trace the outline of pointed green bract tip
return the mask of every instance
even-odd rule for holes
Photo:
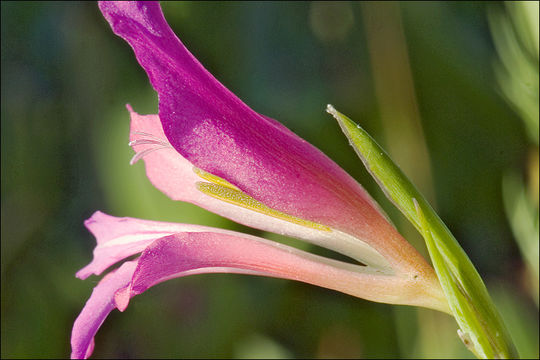
[[[328,104],[326,110],[327,112],[335,117],[337,117],[337,113],[336,109],[332,106],[334,105]]]

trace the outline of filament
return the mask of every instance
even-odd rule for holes
[[[135,135],[139,135],[147,138],[141,138],[130,141],[128,145],[132,147],[142,145],[155,145],[152,147],[150,147],[138,152],[136,151],[135,155],[130,159],[130,165],[134,164],[147,155],[157,150],[167,148],[171,148],[171,146],[168,142],[153,135],[149,133],[137,131],[134,131],[130,134]]]

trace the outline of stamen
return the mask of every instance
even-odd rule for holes
[[[133,131],[130,135],[139,135],[148,138],[141,138],[133,140],[128,143],[129,146],[148,145],[157,145],[154,147],[148,148],[135,154],[130,161],[130,165],[133,165],[145,156],[157,150],[168,148],[173,148],[167,141],[155,136],[155,135],[149,133],[138,131]]]
[[[128,144],[129,146],[146,145],[151,145],[151,144],[155,145],[168,146],[168,143],[165,142],[160,140],[146,139],[137,139],[132,141],[131,140]]]
[[[132,165],[134,164],[145,156],[157,150],[164,149],[169,147],[171,146],[168,145],[164,146],[158,146],[153,148],[149,148],[135,154],[130,161],[130,165]]]
[[[135,135],[139,135],[149,137],[155,139],[159,141],[163,141],[163,140],[159,138],[152,134],[144,132],[137,131],[133,131],[131,134]]]
[[[193,167],[193,171],[201,178],[216,184],[236,190],[240,190],[240,189],[222,178],[207,172],[199,168],[195,167]]]

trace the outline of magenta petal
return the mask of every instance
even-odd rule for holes
[[[117,291],[127,286],[131,280],[133,274],[138,263],[133,261],[124,263],[121,267],[105,276],[94,289],[91,296],[80,314],[75,321],[72,332],[71,341],[72,351],[71,358],[76,359],[86,359],[92,354],[94,345],[94,337],[100,327],[108,315],[116,306],[114,300],[114,296]]]
[[[199,63],[174,34],[166,22],[158,4],[153,2],[101,2],[99,7],[115,32],[131,45],[139,62],[146,71],[159,96],[159,114],[165,134],[173,147],[185,158],[196,166],[225,179],[271,208],[305,219],[321,223],[354,235],[372,244],[400,237],[379,211],[378,207],[360,185],[323,153],[276,122],[253,111],[222,85]],[[393,253],[408,245],[398,244]]]

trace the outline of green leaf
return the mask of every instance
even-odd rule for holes
[[[517,353],[504,324],[488,293],[483,281],[470,260],[457,241],[436,213],[406,176],[367,132],[344,115],[335,110],[332,105],[328,105],[327,112],[334,116],[356,152],[368,170],[386,195],[417,229],[424,237],[434,267],[452,312],[460,328],[458,334],[467,347],[479,358],[517,358]]]

